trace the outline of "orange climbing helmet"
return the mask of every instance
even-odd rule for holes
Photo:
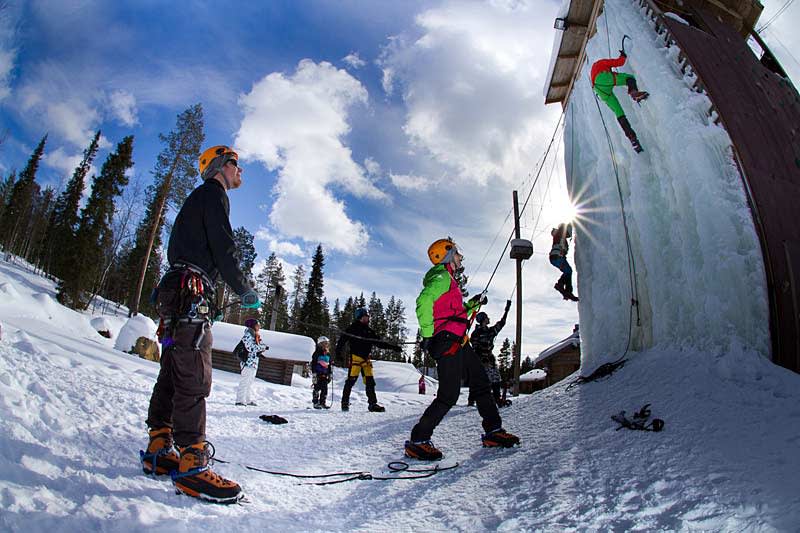
[[[233,160],[238,161],[238,153],[230,147],[223,145],[218,145],[209,148],[203,151],[199,159],[199,171],[203,180],[213,177],[228,161]]]
[[[453,254],[459,252],[457,244],[449,237],[437,240],[428,247],[428,255],[431,262],[436,265],[448,262],[452,259]]]

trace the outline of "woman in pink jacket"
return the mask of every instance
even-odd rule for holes
[[[485,433],[481,436],[483,445],[489,447],[510,447],[519,443],[519,438],[505,431],[498,410],[491,393],[491,386],[482,364],[472,348],[466,335],[471,319],[478,308],[487,301],[486,296],[476,295],[465,304],[455,273],[461,266],[462,257],[455,242],[448,238],[438,240],[429,247],[428,254],[433,266],[427,273],[423,281],[423,289],[416,301],[416,311],[423,340],[421,346],[436,361],[439,383],[437,395],[412,430],[410,439],[405,444],[405,454],[409,457],[426,460],[439,460],[443,455],[430,440],[434,430],[458,399],[461,385],[462,369],[466,369],[469,376],[470,393],[474,395]]]

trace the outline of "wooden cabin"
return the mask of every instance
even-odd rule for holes
[[[293,374],[301,369],[310,362],[315,346],[314,340],[308,337],[275,331],[260,329],[262,340],[269,348],[264,357],[260,361],[256,377],[268,382],[285,385],[291,385]],[[246,328],[240,325],[218,322],[212,328],[213,341],[212,352],[212,368],[235,373],[240,373],[240,365],[238,359],[232,353],[235,347],[242,338]]]
[[[520,377],[520,392],[527,393],[546,388],[568,377],[580,368],[580,344],[579,325],[576,324],[571,335],[542,351],[533,361],[534,369],[524,375],[531,375],[524,381]],[[535,371],[544,371],[544,375]]]

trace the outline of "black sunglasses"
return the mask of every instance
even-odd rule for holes
[[[233,166],[238,167],[238,161],[235,159],[230,159],[226,162],[232,164]]]

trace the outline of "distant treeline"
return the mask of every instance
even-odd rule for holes
[[[178,115],[175,128],[167,134],[158,135],[163,147],[151,172],[153,180],[142,192],[139,181],[130,184],[129,171],[133,166],[134,136],[125,136],[107,157],[97,175],[91,176],[90,193],[81,209],[81,199],[101,141],[101,131],[96,132],[74,172],[61,191],[48,187],[42,189],[35,178],[46,147],[47,134],[39,142],[22,171],[13,170],[0,181],[0,245],[7,257],[20,256],[58,283],[57,297],[60,302],[75,309],[86,310],[99,296],[128,307],[131,314],[139,312],[156,316],[148,297],[166,268],[162,246],[164,237],[169,231],[166,214],[169,209],[178,210],[197,183],[196,163],[204,140],[202,106],[197,103]],[[342,302],[336,299],[332,310],[324,292],[324,257],[322,247],[317,246],[308,278],[303,264],[296,267],[291,277],[292,291],[285,289],[286,281],[281,264],[274,253],[270,255],[263,270],[254,276],[256,254],[253,235],[244,228],[234,230],[241,269],[253,279],[264,304],[259,319],[267,328],[275,305],[277,330],[315,337],[327,335],[335,346],[340,330],[351,324],[356,307],[365,307],[369,310],[372,328],[389,342],[403,342],[407,334],[404,303],[392,296],[386,305],[373,292],[368,301],[361,293]],[[235,303],[224,309],[224,321],[242,323],[246,317]],[[226,305],[237,299],[221,281],[216,290],[219,306]],[[381,350],[375,356],[388,360],[405,360],[405,355]]]

